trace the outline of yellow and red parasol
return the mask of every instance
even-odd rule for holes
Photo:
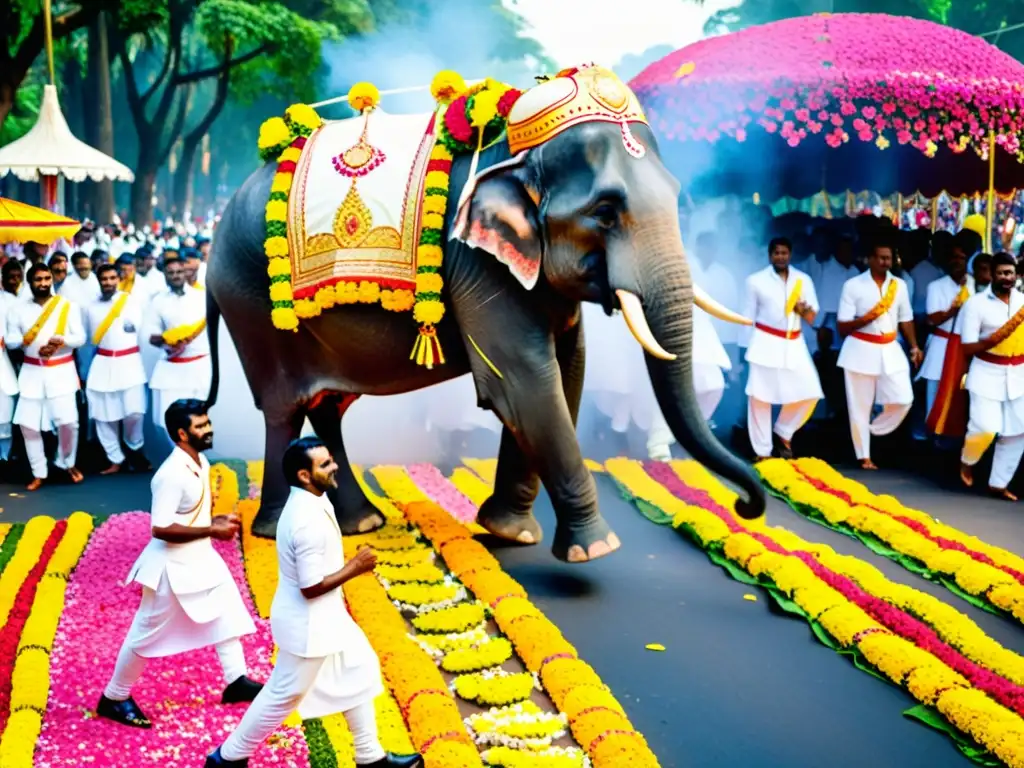
[[[0,244],[15,242],[22,243],[32,241],[45,245],[50,245],[60,239],[71,240],[81,227],[80,222],[49,211],[5,198],[0,198]]]

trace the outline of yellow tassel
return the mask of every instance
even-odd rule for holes
[[[428,370],[432,369],[435,363],[443,365],[445,361],[435,330],[432,326],[422,326],[409,359],[415,359],[416,364],[426,367]]]

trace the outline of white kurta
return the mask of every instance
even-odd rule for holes
[[[746,278],[746,297],[743,314],[755,322],[754,328],[747,330],[750,335],[746,357],[750,370],[745,394],[765,403],[782,404],[820,399],[823,395],[818,375],[801,331],[801,318],[794,313],[785,313],[786,302],[799,280],[802,284],[800,294],[803,301],[817,312],[818,304],[813,282],[806,273],[791,267],[786,281],[770,266]]]
[[[171,543],[153,538],[143,550],[127,577],[126,583],[137,582],[145,588],[139,615],[133,625],[128,641],[139,656],[147,658],[167,656],[211,645],[254,632],[255,627],[227,566],[208,537],[184,543]],[[210,527],[212,506],[209,462],[201,454],[198,466],[181,447],[176,447],[153,476],[151,518],[154,529],[177,524],[192,527]]]
[[[142,323],[141,306],[130,297],[97,346],[97,352],[89,371],[86,386],[90,415],[95,421],[116,422],[131,414],[144,414],[146,410],[145,374],[139,347],[139,329]],[[93,302],[86,310],[85,317],[88,336],[94,343],[96,334],[123,294],[117,291],[110,299]]]
[[[896,341],[899,323],[913,321],[913,314],[906,284],[900,279],[888,273],[882,286],[877,286],[869,271],[847,281],[843,287],[837,319],[841,322],[849,322],[868,313],[885,295],[892,281],[897,283],[896,297],[889,310],[844,340],[837,365],[848,372],[877,378],[878,383],[875,401],[882,404],[911,404],[913,400],[909,362],[903,349]]]
[[[952,334],[956,317],[955,315],[931,331],[926,343],[925,357],[917,378],[936,382],[941,379],[948,338]],[[930,283],[927,289],[926,307],[923,313],[927,315],[948,310],[952,305],[962,288],[950,276],[946,275]]]
[[[1010,437],[1024,434],[1024,364],[1001,365],[975,356],[971,362],[965,387],[970,393],[970,432],[994,434]],[[1010,291],[1009,304],[1005,303],[993,294],[990,288],[968,300],[962,309],[961,336],[962,343],[971,344],[990,336],[1024,306],[1024,295],[1014,289]]]
[[[57,297],[55,308],[30,344],[24,345],[24,335],[35,323],[44,311],[44,306],[34,302],[15,302],[8,313],[6,339],[7,347],[24,349],[24,361],[18,379],[20,396],[14,417],[15,423],[38,432],[51,430],[53,425],[78,424],[78,412],[75,396],[81,386],[74,361],[73,350],[85,343],[85,333],[78,307],[61,297]],[[40,358],[39,351],[57,332],[64,307],[68,307],[66,325],[63,333],[64,343],[47,361]]]
[[[158,427],[163,428],[164,415],[170,404],[179,399],[207,399],[211,385],[212,373],[208,335],[206,328],[175,357],[170,358],[165,354],[158,360],[153,370],[149,384],[154,396],[153,420]],[[194,324],[206,316],[205,292],[186,286],[182,293],[178,294],[168,289],[154,298],[152,310],[153,327],[146,332],[147,339],[151,333],[162,333],[173,328]]]
[[[344,566],[342,536],[331,504],[326,495],[316,496],[304,490],[293,487],[279,519],[276,538],[279,568],[279,580],[271,608],[271,624],[274,640],[280,649],[301,658],[323,660],[313,686],[300,703],[299,712],[304,719],[346,711],[372,700],[383,690],[378,660],[363,631],[348,613],[341,588],[312,599],[306,598],[300,590],[317,584]]]
[[[75,303],[80,307],[84,307],[99,299],[101,292],[98,280],[94,274],[90,273],[84,281],[72,268],[60,288],[59,294],[65,298]]]

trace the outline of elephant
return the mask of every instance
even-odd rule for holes
[[[264,489],[252,533],[271,538],[289,490],[280,464],[285,447],[299,435],[305,417],[339,462],[338,487],[330,496],[344,534],[367,532],[384,525],[384,518],[365,496],[351,470],[342,437],[341,419],[358,396],[402,394],[471,372],[480,407],[492,410],[503,423],[494,492],[480,508],[478,522],[496,537],[522,544],[540,543],[543,533],[531,509],[543,481],[557,517],[551,552],[562,562],[583,562],[609,554],[622,545],[599,512],[596,482],[586,467],[576,435],[585,361],[581,301],[596,302],[608,313],[619,310],[642,347],[657,401],[675,438],[692,457],[741,489],[735,512],[746,520],[759,517],[765,509],[765,493],[752,468],[719,443],[701,416],[691,383],[692,307],[695,302],[715,315],[741,322],[692,284],[677,216],[678,183],[663,164],[651,129],[638,124],[633,136],[648,149],[641,159],[625,151],[619,125],[592,121],[576,125],[514,159],[505,141],[482,150],[467,205],[467,231],[445,242],[443,267],[445,315],[435,329],[447,361],[429,370],[409,359],[418,331],[409,315],[362,304],[344,305],[302,322],[296,333],[274,329],[268,292],[264,213],[274,171],[273,163],[254,172],[230,199],[215,235],[207,273],[207,311],[214,371],[209,402],[216,402],[219,385],[217,329],[222,316],[233,338],[253,397],[266,422]],[[459,155],[453,161],[445,232],[452,228],[471,169],[471,157]],[[517,256],[500,260],[492,256],[494,241]]]

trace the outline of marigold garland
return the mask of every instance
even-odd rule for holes
[[[905,613],[888,610],[859,583],[835,569],[854,558],[841,558],[824,545],[810,544],[780,527],[758,531],[737,520],[729,510],[736,496],[698,465],[687,462],[684,471],[651,461],[643,465],[623,458],[607,462],[608,470],[627,496],[658,511],[710,552],[740,568],[729,571],[736,578],[744,579],[743,570],[773,594],[784,596],[806,616],[820,639],[833,647],[856,650],[869,665],[906,690],[925,706],[935,707],[949,722],[1011,766],[1024,766],[1024,718],[1013,709],[1020,708],[1015,694],[1006,695],[1015,684],[969,662],[915,627],[921,623]],[[937,630],[972,635],[969,619],[964,617]]]
[[[485,706],[503,706],[527,700],[531,696],[536,684],[534,677],[526,672],[514,673],[501,670],[491,670],[482,672],[460,675],[453,680],[452,687],[461,698]]]
[[[512,645],[506,638],[497,637],[488,639],[474,647],[452,650],[445,655],[441,662],[441,668],[449,673],[460,674],[478,671],[502,665],[512,657]]]
[[[412,618],[412,625],[421,632],[444,634],[464,632],[472,628],[480,626],[486,618],[484,607],[481,603],[462,603],[451,607],[418,615]]]
[[[846,478],[820,460],[801,459],[791,463],[773,460],[757,466],[762,478],[775,492],[783,495],[795,510],[838,531],[854,535],[882,554],[925,577],[943,584],[981,608],[1003,611],[1024,623],[1024,558],[940,523],[925,513],[905,507],[894,497],[874,495],[862,485]]]

